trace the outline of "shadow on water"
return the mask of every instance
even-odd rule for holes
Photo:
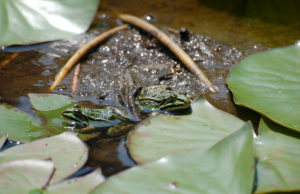
[[[198,0],[203,3],[207,6],[219,11],[224,11],[239,17],[242,17],[252,19],[258,19],[266,22],[278,24],[283,25],[300,25],[299,21],[300,17],[299,6],[300,8],[300,1],[294,0],[288,0],[284,1],[280,0],[267,0],[263,1],[259,0],[242,0],[244,1],[236,0],[221,1],[215,0]]]
[[[11,53],[18,52],[22,52],[36,50],[46,47],[50,42],[42,42],[44,43],[39,43],[28,45],[16,45],[12,46],[4,47],[0,49],[0,52],[13,52]]]

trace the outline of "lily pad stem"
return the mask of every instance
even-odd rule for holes
[[[199,80],[204,82],[205,86],[213,93],[217,93],[209,79],[206,76],[201,70],[187,53],[182,49],[163,32],[151,24],[137,17],[125,14],[121,14],[120,13],[119,18],[124,21],[140,28],[146,31],[151,34],[158,39],[174,53],[186,66],[192,73],[194,73]]]
[[[50,90],[51,90],[55,89],[57,85],[61,82],[68,73],[76,64],[81,58],[87,54],[90,50],[98,45],[102,42],[107,39],[114,34],[119,31],[127,28],[129,26],[125,25],[123,25],[111,29],[101,34],[91,41],[81,48],[79,48],[76,52],[67,62],[57,75],[54,82],[50,88]]]

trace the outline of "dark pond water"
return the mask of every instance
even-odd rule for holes
[[[97,14],[90,30],[86,33],[70,39],[40,44],[24,47],[12,47],[3,49],[0,53],[0,102],[16,106],[30,114],[35,115],[27,97],[28,93],[49,93],[49,87],[53,82],[55,75],[80,45],[89,41],[102,32],[121,23],[115,16],[119,13],[126,13],[145,18],[164,31],[188,53],[208,76],[217,88],[217,94],[208,94],[202,84],[169,51],[154,38],[137,29],[133,28],[119,32],[90,54],[81,64],[80,82],[77,92],[71,92],[72,74],[68,75],[53,93],[69,95],[79,101],[92,105],[107,103],[127,107],[130,95],[129,84],[133,83],[136,88],[141,87],[160,84],[167,84],[175,89],[186,92],[194,99],[200,95],[205,95],[208,100],[217,107],[223,110],[236,115],[245,120],[251,120],[255,123],[258,117],[255,113],[234,105],[225,83],[226,78],[231,69],[246,56],[253,53],[271,48],[293,44],[300,36],[300,29],[298,20],[293,18],[299,16],[291,10],[289,17],[282,16],[281,11],[277,9],[277,15],[257,13],[252,13],[253,5],[247,1],[242,2],[232,0],[231,6],[219,4],[213,1],[181,0],[166,1],[160,0],[151,1],[141,0],[102,0]],[[87,165],[94,167],[101,166],[105,175],[110,175],[135,164],[127,153],[125,137],[110,139],[94,139],[87,142],[90,147],[90,158]],[[258,9],[263,9],[263,3],[257,3]],[[271,9],[262,13],[272,13],[272,5]],[[182,28],[187,29],[187,34],[183,32]],[[276,7],[278,1],[274,1],[274,7]]]

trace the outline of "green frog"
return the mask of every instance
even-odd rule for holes
[[[78,105],[74,105],[72,108],[68,109],[62,113],[62,116],[70,120],[74,121],[75,128],[80,128],[74,130],[83,133],[88,133],[100,129],[108,129],[106,133],[109,136],[117,136],[127,132],[128,128],[131,127],[132,123],[136,122],[129,112],[120,108],[113,106],[109,105],[105,105],[100,108],[92,108],[81,107]]]
[[[136,104],[137,104],[140,111],[148,114],[152,112],[165,112],[163,111],[172,112],[189,108],[190,106],[190,98],[184,93],[172,90],[169,86],[161,85],[154,85],[156,86],[151,86],[143,88],[137,91],[136,96]]]
[[[132,126],[132,125],[138,121],[127,111],[117,107],[106,105],[101,108],[93,109],[81,107],[77,105],[70,109],[67,110],[62,113],[62,116],[74,121],[76,124],[77,128],[82,128],[76,131],[81,132],[89,132],[98,129],[107,129],[106,135],[113,137],[121,135],[127,133]],[[169,86],[158,85],[156,86],[151,86],[139,89],[135,94],[135,102],[138,107],[138,110],[144,113],[148,114],[152,112],[176,111],[189,108],[191,102],[189,98],[186,94],[182,93],[172,90]]]

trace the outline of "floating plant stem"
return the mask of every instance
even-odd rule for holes
[[[1,69],[8,64],[13,60],[20,54],[18,53],[13,53],[9,58],[5,60],[1,63],[0,64],[0,69]]]
[[[98,36],[93,40],[88,43],[81,48],[78,49],[75,53],[67,62],[57,75],[54,82],[50,88],[50,90],[51,90],[55,89],[57,85],[61,82],[68,73],[76,64],[80,59],[88,53],[91,49],[95,47],[108,38],[114,34],[119,31],[127,28],[129,26],[125,25],[123,25],[111,29],[103,33]]]
[[[77,91],[78,85],[78,80],[80,72],[80,63],[78,63],[75,68],[73,76],[72,87],[72,91],[73,93]]]
[[[209,79],[207,77],[201,70],[187,53],[182,49],[173,41],[163,32],[158,29],[154,26],[147,22],[137,17],[125,14],[120,14],[119,16],[121,20],[122,20],[133,25],[138,27],[148,32],[158,39],[176,55],[186,66],[190,71],[196,75],[199,80],[204,82],[205,86],[213,93],[217,92],[216,91],[213,86]]]

